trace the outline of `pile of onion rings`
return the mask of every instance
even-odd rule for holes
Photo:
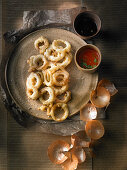
[[[28,65],[29,63],[29,68],[28,72],[30,72],[29,76],[27,77],[26,84],[26,93],[29,99],[35,100],[39,100],[39,102],[43,104],[42,105],[39,109],[40,110],[47,113],[47,116],[50,116],[53,120],[58,121],[62,121],[66,119],[68,117],[69,113],[68,104],[66,104],[70,101],[71,97],[71,92],[68,90],[69,74],[65,69],[70,63],[72,59],[71,49],[71,45],[68,41],[60,40],[62,39],[54,40],[51,45],[46,37],[41,36],[36,41],[35,39],[34,45],[35,49],[40,53],[38,55],[34,55],[30,57],[27,61]]]

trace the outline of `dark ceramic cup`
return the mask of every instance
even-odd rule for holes
[[[87,11],[85,7],[81,7],[83,8],[81,9],[80,13],[77,13],[79,14],[75,16],[73,22],[73,27],[77,35],[81,37],[83,39],[88,39],[96,35],[99,31],[101,27],[101,21],[98,15],[91,11]]]

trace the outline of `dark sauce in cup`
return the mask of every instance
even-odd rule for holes
[[[75,19],[74,26],[75,29],[78,34],[82,36],[91,36],[97,33],[97,25],[92,17],[91,18],[88,14],[84,13],[80,13]]]

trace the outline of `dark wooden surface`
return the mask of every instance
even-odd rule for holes
[[[95,148],[96,156],[93,161],[93,170],[126,170],[127,168],[127,108],[126,106],[127,86],[127,18],[126,20],[127,14],[126,15],[127,7],[127,1],[125,0],[117,1],[119,0],[109,0],[111,1],[103,0],[86,0],[86,2],[88,9],[95,11],[100,17],[102,21],[102,28],[100,33],[93,40],[95,45],[99,47],[102,53],[102,63],[99,72],[100,78],[104,77],[109,79],[114,82],[118,89],[119,93],[111,99],[111,103],[107,111],[107,118],[103,122],[106,131],[104,137],[98,141]],[[45,170],[54,169],[61,169],[57,166],[51,164],[47,157],[46,152],[48,145],[59,136],[43,134],[31,129],[27,130],[17,124],[6,110],[3,104],[0,99],[0,170],[6,169],[13,170],[37,170],[41,169]],[[3,33],[11,29],[20,28],[22,25],[22,14],[24,10],[56,9],[60,9],[71,8],[80,5],[80,1],[76,0],[75,1],[71,0],[66,1],[58,0],[32,0],[34,1],[26,0],[21,1],[17,0],[4,0],[2,6],[2,17],[3,21],[2,23]],[[3,40],[3,56],[8,49],[5,49],[5,45]],[[80,165],[79,169],[84,169],[84,167]],[[63,139],[69,140],[69,136]],[[89,170],[92,167],[87,166]]]

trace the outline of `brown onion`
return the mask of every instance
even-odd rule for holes
[[[109,92],[111,96],[115,95],[118,91],[114,85],[113,83],[108,80],[104,79],[102,79],[98,84],[98,86],[106,88]]]
[[[97,111],[95,107],[95,106],[90,103],[86,104],[80,111],[80,120],[87,121],[94,119],[96,119],[97,115]]]
[[[71,142],[74,148],[75,147],[79,146],[82,147],[89,147],[90,143],[91,142],[84,141],[77,136],[76,135],[72,135],[71,138]]]
[[[99,120],[90,120],[92,121],[88,121],[85,126],[85,129],[86,133],[89,137],[93,139],[97,139],[101,138],[104,134],[104,128],[102,124]]]
[[[62,164],[61,165],[64,170],[72,170],[77,169],[78,164],[78,160],[76,156],[74,155],[72,155],[71,158],[69,158]]]
[[[74,147],[72,150],[72,155],[75,155],[77,157],[78,161],[78,163],[83,163],[85,161],[86,157],[86,156],[85,152],[83,148],[79,146],[80,147]]]
[[[109,105],[110,99],[110,94],[106,88],[102,87],[97,87],[97,89],[92,91],[90,96],[90,100],[93,105],[95,105],[95,107],[101,108],[106,106]]]
[[[65,152],[69,151],[70,147],[70,145],[66,142],[62,140],[58,140],[54,142],[48,147],[48,156],[51,161],[55,164],[60,164],[64,162],[68,157],[64,155],[64,151]]]

